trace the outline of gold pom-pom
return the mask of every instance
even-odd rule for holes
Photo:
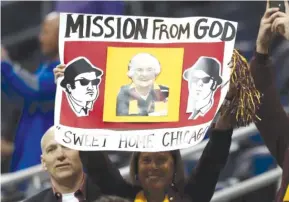
[[[237,92],[226,111],[234,115],[236,119],[236,127],[248,126],[251,122],[255,122],[256,120],[260,120],[256,113],[260,105],[260,101],[261,95],[259,91],[256,88],[251,74],[249,65],[247,61],[238,51],[234,49],[232,59],[232,70],[230,80],[230,85],[233,85]]]

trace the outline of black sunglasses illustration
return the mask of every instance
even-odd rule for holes
[[[74,80],[76,81],[74,82],[79,81],[82,86],[86,86],[90,83],[93,85],[97,85],[99,83],[99,79],[90,80],[83,78],[82,79]]]
[[[204,84],[209,83],[209,81],[213,78],[211,77],[203,77],[205,78],[192,77],[191,80],[192,82],[197,83],[200,79]]]

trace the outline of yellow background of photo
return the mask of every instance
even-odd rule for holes
[[[103,121],[106,122],[175,122],[179,121],[180,96],[181,90],[182,73],[184,49],[182,48],[144,48],[108,47],[107,56],[105,86]],[[159,61],[161,65],[161,72],[156,79],[156,84],[167,86],[169,87],[168,115],[156,117],[152,116],[116,116],[116,108],[117,96],[120,90],[121,86],[131,84],[131,79],[127,76],[128,64],[132,57],[137,54],[142,52],[149,53],[155,56]]]

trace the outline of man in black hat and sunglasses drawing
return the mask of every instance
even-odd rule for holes
[[[191,114],[189,119],[196,119],[200,116],[204,116],[212,107],[214,103],[214,94],[215,92],[222,82],[222,78],[220,76],[220,72],[221,66],[219,61],[215,58],[202,56],[197,61],[192,67],[185,70],[183,74],[183,78],[188,81],[188,85],[189,93],[186,112]]]
[[[98,68],[93,66],[88,59],[83,57],[79,57],[70,62],[67,66],[64,73],[64,78],[60,84],[65,90],[67,98],[71,108],[75,113],[78,117],[87,116],[89,115],[89,111],[93,110],[93,106],[95,101],[98,97],[99,93],[99,85],[101,81],[101,76],[103,75],[103,71]]]

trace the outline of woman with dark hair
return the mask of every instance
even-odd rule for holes
[[[111,162],[105,152],[80,152],[83,164],[87,171],[88,175],[100,188],[103,194],[115,195],[133,200],[136,202],[143,202],[147,201],[151,202],[174,201],[178,202],[183,201],[209,202],[212,198],[219,175],[226,163],[231,143],[231,136],[233,131],[234,119],[230,114],[222,114],[219,118],[216,124],[209,131],[210,139],[204,150],[196,168],[192,172],[188,178],[185,178],[183,163],[179,150],[163,152],[134,152],[131,159],[130,172],[131,179],[129,183],[122,177],[119,171]]]
[[[163,152],[133,152],[130,170],[131,178],[131,182],[127,182],[121,175],[118,169],[110,161],[106,152],[93,151],[85,152],[81,151],[80,155],[89,177],[96,184],[100,187],[102,193],[108,195],[113,195],[133,200],[137,202],[147,201],[151,202],[172,201],[185,201],[208,202],[212,197],[221,171],[225,165],[229,154],[229,150],[231,143],[231,138],[233,131],[233,127],[235,123],[235,115],[224,111],[209,131],[210,140],[206,146],[196,168],[195,168],[187,179],[185,177],[182,158],[179,150]],[[226,100],[233,100],[234,94],[232,88],[226,96]],[[55,70],[56,77],[61,75],[57,74]]]
[[[178,188],[182,187],[185,183],[185,177],[182,159],[179,149],[167,152],[133,152],[130,165],[130,175],[131,183],[137,186],[141,186],[144,191],[137,194],[136,198],[142,197],[146,196],[146,198],[156,198],[160,197],[160,201],[165,198],[164,194],[159,194],[165,191],[162,190],[167,190],[168,192],[173,191],[177,192],[181,194]],[[152,195],[155,193],[157,194],[156,196]]]
[[[99,186],[103,194],[117,196],[127,198],[136,202],[158,202],[167,201],[183,202],[187,201],[200,202],[209,202],[213,196],[220,173],[227,161],[228,156],[231,143],[231,138],[234,126],[245,126],[255,118],[255,109],[258,108],[258,101],[259,95],[251,79],[241,79],[245,76],[250,76],[247,62],[235,49],[232,60],[232,74],[230,82],[230,89],[227,95],[224,103],[220,111],[220,115],[217,121],[208,132],[210,138],[197,165],[188,177],[185,177],[182,159],[179,150],[163,152],[137,152],[133,153],[130,169],[131,182],[127,182],[121,175],[118,169],[110,161],[106,152],[92,151],[87,152],[81,151],[80,154],[83,164],[93,182]],[[65,65],[59,65],[54,71],[56,79],[63,75]]]

